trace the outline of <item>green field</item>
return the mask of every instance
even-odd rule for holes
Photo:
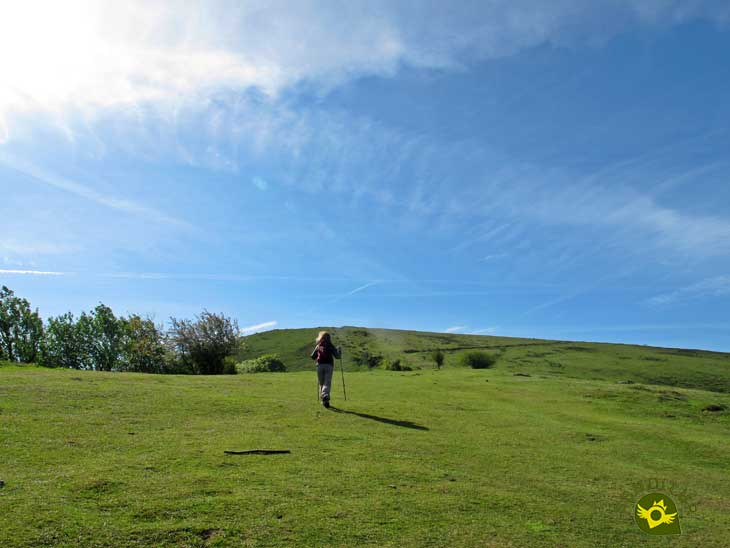
[[[339,371],[333,395],[334,410],[325,410],[316,403],[316,384],[307,355],[315,330],[278,331],[249,337],[245,358],[275,350],[292,369],[311,369],[289,373],[205,377],[92,372],[0,365],[0,547],[172,546],[519,547],[730,547],[729,411],[705,412],[708,404],[730,406],[730,357],[725,354],[625,346],[392,332],[351,328],[334,332],[348,354],[378,351],[389,358],[402,357],[415,371],[347,370],[348,402],[342,401]],[[634,503],[656,483],[678,503],[682,535],[671,537],[647,536],[633,522]],[[457,368],[458,348],[485,346],[501,354],[496,367],[488,371]],[[435,371],[427,359],[428,349],[449,348],[445,369]],[[224,450],[291,450],[284,455],[225,455]]]

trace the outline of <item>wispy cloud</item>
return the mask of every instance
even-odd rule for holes
[[[668,305],[695,299],[710,297],[723,297],[730,296],[730,276],[725,275],[709,278],[674,291],[654,296],[646,301],[648,305],[657,306]]]
[[[645,188],[634,188],[620,182],[630,174],[630,164],[588,173],[554,169],[546,173],[543,166],[513,160],[486,143],[473,141],[442,142],[436,137],[412,134],[339,111],[302,109],[295,111],[285,105],[251,103],[241,100],[234,111],[224,106],[215,108],[215,117],[229,120],[230,128],[216,138],[221,150],[242,136],[256,136],[251,140],[240,141],[239,153],[243,149],[257,159],[265,151],[276,159],[278,180],[287,187],[314,193],[325,190],[341,196],[346,207],[368,200],[382,208],[399,210],[398,222],[404,230],[433,228],[448,219],[452,232],[463,231],[451,251],[481,255],[481,263],[496,264],[507,256],[525,256],[534,249],[529,237],[545,227],[563,231],[559,236],[562,248],[549,256],[553,268],[565,266],[578,257],[569,242],[585,240],[585,232],[576,232],[575,227],[593,230],[593,250],[605,247],[631,249],[639,247],[677,255],[710,257],[730,254],[730,219],[667,206],[651,193],[651,181],[645,181]],[[418,181],[393,193],[395,166],[407,165],[419,171]],[[442,174],[443,166],[470,166],[469,172],[455,182],[453,174]],[[664,175],[653,175],[659,185]]]
[[[588,284],[582,285],[554,298],[548,300],[532,307],[515,317],[518,318],[523,318],[532,314],[540,310],[546,309],[568,301],[591,292],[602,287],[608,280],[620,278],[627,275],[631,270],[625,268],[619,271],[610,273],[600,277]]]
[[[136,280],[202,280],[219,281],[242,282],[261,281],[304,282],[313,282],[317,283],[326,282],[345,282],[352,281],[348,278],[318,277],[256,274],[248,275],[244,274],[212,273],[166,272],[108,272],[104,273],[90,273],[87,275],[102,277]]]
[[[296,83],[312,83],[327,88],[364,74],[391,75],[402,65],[457,70],[472,60],[499,58],[544,43],[570,44],[592,42],[608,37],[637,22],[670,24],[702,17],[722,22],[729,19],[724,2],[652,2],[629,0],[597,4],[575,0],[547,3],[540,0],[517,2],[502,0],[478,4],[430,4],[427,12],[419,2],[379,2],[347,4],[347,9],[334,2],[182,2],[150,3],[142,0],[84,2],[71,0],[61,3],[28,0],[7,6],[0,21],[0,67],[0,120],[4,111],[75,108],[103,108],[195,96],[202,98],[213,90],[255,87],[273,95]]]
[[[274,328],[279,323],[276,321],[270,321],[257,324],[246,327],[238,329],[242,335],[245,335],[267,330]]]
[[[345,296],[348,296],[353,295],[362,291],[363,291],[368,288],[378,284],[382,282],[378,281],[372,281],[357,288],[345,294]]]
[[[0,153],[0,163],[14,170],[33,178],[37,181],[75,195],[98,204],[124,213],[141,217],[149,221],[168,224],[192,230],[192,225],[186,221],[181,220],[153,208],[119,197],[101,193],[90,187],[69,179],[59,176],[33,164],[19,159],[5,153]]]
[[[475,330],[470,331],[469,334],[475,335],[484,334],[492,334],[496,332],[499,328],[498,326],[494,326],[492,327],[491,327]]]
[[[508,255],[505,253],[499,253],[497,254],[490,254],[483,257],[477,261],[482,263],[494,261],[505,257]]]
[[[464,330],[467,327],[465,326],[453,326],[445,329],[444,332],[449,333],[453,333]]]
[[[20,275],[43,276],[64,276],[69,274],[65,272],[44,271],[32,270],[20,270],[4,269],[0,269],[0,275]]]
[[[701,329],[724,330],[730,330],[730,323],[676,323],[674,324],[633,324],[605,326],[596,326],[570,327],[556,326],[561,332],[570,333],[624,332],[645,331],[694,330]]]

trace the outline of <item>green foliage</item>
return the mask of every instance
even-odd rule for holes
[[[234,356],[231,355],[224,358],[223,374],[228,375],[234,375],[238,373],[237,364]]]
[[[133,315],[128,318],[121,318],[120,322],[123,335],[122,356],[122,370],[150,373],[161,373],[165,371],[165,349],[162,331],[149,319],[144,319],[137,315]]]
[[[459,363],[463,366],[475,369],[483,369],[490,368],[497,362],[497,357],[493,354],[482,351],[468,351],[463,353],[459,357]]]
[[[359,365],[363,365],[370,369],[378,367],[384,363],[384,356],[376,354],[372,354],[368,351],[364,351],[353,355],[352,359],[355,364]]]
[[[278,355],[274,354],[269,354],[258,357],[252,360],[248,360],[240,363],[237,366],[238,371],[244,373],[278,372],[286,372],[287,368]]]
[[[76,369],[82,369],[84,361],[84,343],[77,329],[73,314],[69,312],[56,318],[49,318],[41,351],[40,364],[47,367],[58,367]]]
[[[438,350],[434,350],[431,354],[431,357],[434,362],[436,365],[437,369],[440,369],[442,367],[444,360],[444,353],[440,349],[436,349]]]
[[[400,359],[396,359],[394,360],[385,362],[383,369],[390,371],[410,371],[413,369],[408,366],[402,365]]]
[[[113,371],[120,370],[122,365],[122,352],[124,344],[124,333],[123,324],[116,317],[110,307],[100,303],[90,314],[82,313],[77,323],[78,335],[83,342],[86,365],[87,369],[103,371]]]
[[[3,285],[0,289],[0,359],[5,359],[10,361],[30,363],[35,362],[39,356],[43,335],[43,324],[37,310],[35,312],[30,309],[30,304],[27,300],[16,297],[13,291]]]
[[[224,359],[235,352],[239,343],[237,322],[221,314],[216,314],[204,311],[195,321],[171,318],[172,326],[168,334],[169,343],[177,355],[182,366],[197,374],[222,374],[224,370]]]

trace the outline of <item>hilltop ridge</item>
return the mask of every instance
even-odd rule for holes
[[[479,335],[454,334],[351,326],[271,330],[245,337],[245,347],[236,358],[241,360],[250,359],[268,353],[278,353],[290,371],[305,370],[313,367],[309,356],[318,332],[325,329],[331,332],[337,344],[343,347],[346,370],[366,370],[381,357],[381,363],[397,359],[404,365],[413,369],[425,369],[435,367],[430,354],[435,350],[441,350],[445,356],[444,368],[459,367],[458,356],[461,351],[478,349],[500,354],[497,367],[529,374],[610,380],[697,388],[719,392],[730,392],[730,354],[703,350],[664,348],[625,344],[564,341]]]

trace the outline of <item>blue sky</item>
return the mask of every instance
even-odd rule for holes
[[[730,7],[724,2],[529,0],[518,2],[173,2],[151,9],[143,2],[25,3],[3,8],[0,33],[0,279],[48,316],[90,309],[101,300],[121,314],[190,317],[205,308],[234,316],[247,331],[321,325],[352,325],[730,350],[730,69]]]

